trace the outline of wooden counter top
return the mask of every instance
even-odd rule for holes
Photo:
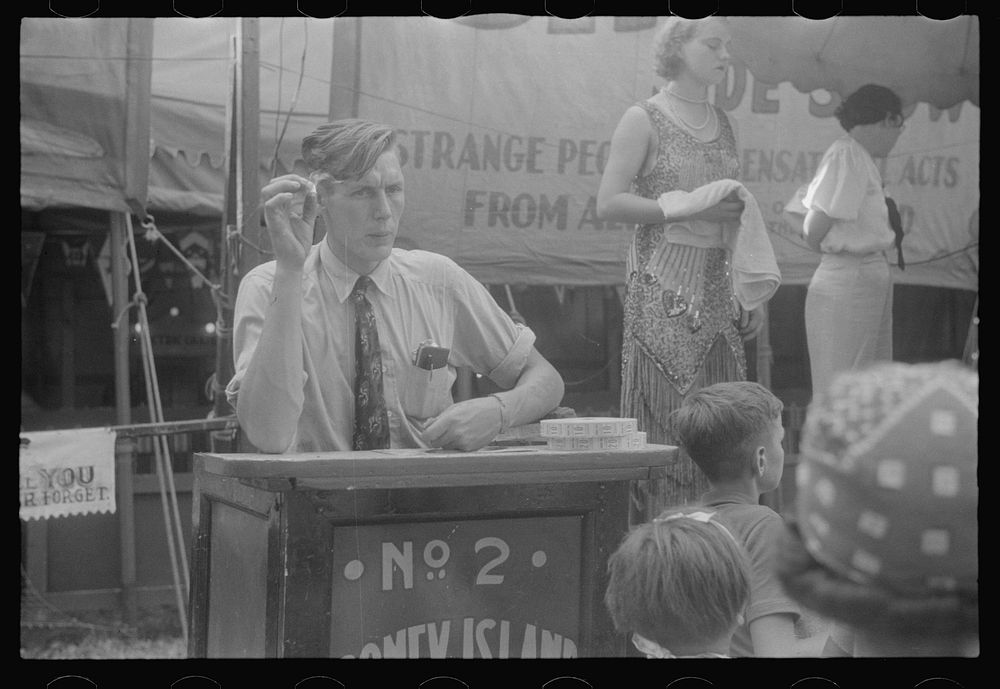
[[[272,486],[276,490],[303,489],[363,489],[598,481],[651,479],[663,477],[666,465],[676,461],[677,447],[662,445],[647,445],[644,449],[624,450],[554,450],[542,445],[488,447],[475,452],[463,452],[440,450],[394,449],[348,452],[306,453],[280,455],[247,453],[224,454],[200,453],[195,454],[196,471]]]

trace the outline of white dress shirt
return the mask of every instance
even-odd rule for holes
[[[453,403],[451,389],[458,366],[468,366],[505,388],[515,386],[535,342],[533,331],[512,321],[483,286],[448,257],[424,251],[395,249],[370,275],[374,285],[366,293],[376,315],[383,368],[383,383],[389,422],[391,447],[423,447],[417,432],[426,419],[435,416]],[[313,246],[302,269],[304,400],[297,431],[288,453],[351,450],[354,413],[355,341],[354,308],[348,299],[358,275],[333,254],[324,240]],[[259,340],[272,291],[276,265],[273,261],[254,267],[241,281],[234,314],[234,374],[225,391],[234,409],[241,383]],[[418,345],[428,339],[451,350],[446,367],[430,372],[413,366],[413,356]]]

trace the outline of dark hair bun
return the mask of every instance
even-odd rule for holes
[[[869,84],[859,88],[845,99],[837,108],[834,113],[844,130],[849,131],[855,126],[880,122],[888,116],[902,114],[902,102],[899,96],[889,88],[874,84]]]

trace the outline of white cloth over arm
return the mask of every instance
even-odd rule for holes
[[[657,200],[667,220],[666,238],[671,242],[699,246],[712,246],[713,240],[732,251],[732,273],[734,294],[745,311],[757,308],[771,298],[781,282],[781,275],[759,206],[754,196],[740,182],[730,179],[721,179],[702,186],[690,192],[676,190],[662,194]],[[738,225],[726,227],[719,240],[715,223],[670,223],[669,217],[691,215],[718,203],[734,191],[745,205]]]

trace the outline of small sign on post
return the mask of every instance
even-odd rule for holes
[[[91,428],[21,433],[19,467],[20,519],[25,520],[115,512],[115,454],[116,432],[108,428]]]

